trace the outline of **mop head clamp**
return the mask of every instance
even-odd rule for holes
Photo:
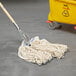
[[[41,39],[41,41],[37,35],[36,37],[32,38],[29,42],[29,44],[32,46],[28,46],[25,42],[26,41],[22,41],[21,45],[18,50],[18,56],[26,61],[38,64],[39,65],[45,64],[46,63],[52,59],[55,58],[60,59],[64,57],[65,52],[69,51],[68,50],[68,49],[67,45],[54,43],[51,43],[45,39]]]
[[[35,38],[31,38],[27,43],[25,39],[23,40],[21,44],[23,44],[21,45],[25,47],[26,46],[31,46],[31,43],[35,40],[36,40],[37,37],[33,37]]]

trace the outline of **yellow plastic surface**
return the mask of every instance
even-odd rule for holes
[[[72,24],[76,24],[76,0],[49,0],[50,10],[48,17],[48,20],[53,21],[61,22],[62,23]]]

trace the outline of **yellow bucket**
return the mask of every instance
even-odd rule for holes
[[[61,22],[62,23],[72,24],[76,24],[76,0],[49,0],[50,10],[48,17],[48,20],[53,21]]]

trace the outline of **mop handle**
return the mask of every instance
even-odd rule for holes
[[[12,17],[6,9],[0,1],[0,6],[4,12],[8,17],[10,20],[14,25],[19,32],[22,37],[22,39],[27,39],[27,41],[29,41],[29,37],[25,34],[24,33],[20,28]]]
[[[20,29],[16,22],[15,21],[6,9],[0,1],[0,6],[4,12],[8,17],[13,24],[14,24],[18,31]]]

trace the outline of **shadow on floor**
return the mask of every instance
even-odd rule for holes
[[[76,25],[66,24],[60,24],[63,26],[59,29],[66,32],[70,32],[71,33],[76,34],[76,29],[75,31],[74,26],[76,26]]]

